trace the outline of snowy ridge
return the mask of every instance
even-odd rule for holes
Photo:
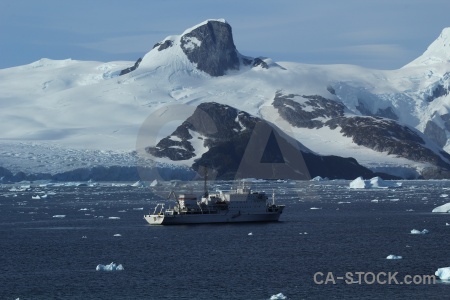
[[[186,30],[180,35],[169,36],[144,55],[138,68],[120,77],[120,71],[132,66],[135,62],[98,62],[42,59],[28,65],[0,70],[1,107],[0,114],[2,121],[0,165],[14,171],[55,173],[60,165],[65,170],[82,165],[133,165],[132,152],[143,146],[139,138],[139,131],[148,118],[152,116],[152,127],[163,128],[169,120],[175,128],[184,121],[183,117],[168,120],[160,110],[170,104],[187,105],[193,109],[201,103],[210,102],[225,104],[271,122],[314,152],[323,155],[335,155],[356,158],[359,163],[373,170],[382,170],[394,175],[405,177],[416,177],[433,164],[418,160],[413,160],[368,148],[358,144],[342,133],[342,127],[301,128],[293,126],[282,117],[273,104],[277,92],[312,97],[319,96],[345,106],[344,117],[367,116],[390,119],[423,134],[424,146],[448,163],[448,159],[443,151],[450,152],[450,91],[450,28],[446,28],[422,56],[399,70],[372,70],[352,65],[310,65],[292,62],[274,62],[269,58],[254,59],[242,55],[235,49],[238,61],[238,69],[228,69],[224,75],[213,76],[199,69],[199,63],[193,63],[185,52],[200,51],[205,42],[192,34],[212,22],[220,29],[229,25],[224,19],[205,21]],[[306,98],[297,96],[292,99],[303,107],[303,113],[318,112],[315,104],[308,105]],[[195,146],[196,157],[178,163],[188,166],[208,149],[198,142]],[[331,117],[318,115],[312,120],[324,123]],[[66,157],[73,157],[76,162],[72,166]],[[160,113],[162,118],[154,118],[154,112]]]
[[[427,49],[422,55],[407,65],[407,66],[420,65],[430,65],[440,63],[445,63],[450,61],[450,27],[444,28],[439,36]]]

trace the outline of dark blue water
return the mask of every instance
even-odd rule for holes
[[[260,183],[253,188],[271,193],[274,189],[279,203],[283,203],[287,206],[279,223],[172,226],[148,226],[142,216],[171,188],[166,186],[162,192],[146,188],[104,186],[96,187],[42,187],[24,191],[9,191],[11,186],[0,187],[0,299],[268,299],[279,292],[291,299],[436,299],[448,297],[450,285],[438,281],[434,284],[385,284],[365,282],[348,284],[343,280],[318,285],[314,281],[314,273],[321,272],[325,275],[316,279],[324,280],[329,271],[336,277],[352,272],[357,280],[356,272],[398,272],[396,279],[401,282],[405,275],[433,275],[437,268],[450,266],[450,225],[450,215],[430,213],[433,208],[450,201],[450,181],[414,181],[403,183],[403,188],[394,190],[348,190],[348,182]],[[125,271],[97,272],[95,266],[113,262],[123,265]],[[424,235],[411,235],[411,229],[428,229],[431,233]],[[40,192],[50,194],[47,199],[31,199]],[[386,260],[389,254],[404,256],[402,260]],[[220,187],[226,187],[228,183],[220,183]],[[55,215],[66,215],[56,219]]]

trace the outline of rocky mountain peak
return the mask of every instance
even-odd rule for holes
[[[208,20],[188,30],[183,33],[180,39],[180,46],[183,51],[191,62],[197,64],[197,68],[207,73],[212,76],[223,76],[227,70],[238,70],[240,63],[237,51],[233,39],[231,26],[223,20]]]

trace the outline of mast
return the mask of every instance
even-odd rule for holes
[[[207,198],[209,194],[208,191],[207,184],[207,180],[208,172],[206,167],[204,167],[204,197]]]

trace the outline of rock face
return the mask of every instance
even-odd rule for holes
[[[374,176],[373,172],[358,164],[354,159],[335,156],[321,156],[313,153],[305,147],[284,134],[274,125],[229,106],[216,103],[202,103],[197,108],[194,113],[169,136],[164,138],[154,147],[149,147],[145,150],[156,157],[167,158],[174,160],[188,160],[195,157],[192,168],[197,171],[204,167],[211,169],[216,173],[218,179],[234,179],[251,177],[255,178],[272,179],[288,178],[293,179],[309,179],[316,176],[345,179],[353,179],[359,176]],[[198,139],[202,141],[202,145],[206,151],[197,155],[194,145],[198,143]],[[319,98],[319,103],[325,100]],[[387,175],[383,178],[392,178]]]
[[[366,147],[378,152],[383,152],[408,159],[412,161],[428,163],[433,166],[423,170],[422,177],[427,178],[442,178],[448,175],[450,170],[449,155],[443,151],[437,152],[428,147],[422,134],[416,130],[392,120],[393,116],[383,118],[376,116],[358,116],[344,113],[349,110],[341,103],[318,96],[303,96],[292,94],[286,95],[279,91],[274,98],[273,105],[278,111],[280,115],[294,127],[314,129],[326,126],[334,130],[339,130],[339,134],[352,138],[355,144]],[[444,131],[430,120],[424,132],[439,146],[445,145],[447,139]],[[361,105],[359,110],[366,113],[365,108]]]
[[[296,127],[305,128],[320,128],[324,126],[324,122],[319,120],[319,118],[331,118],[340,117],[344,115],[345,106],[341,103],[318,96],[303,96],[292,94],[286,95],[280,92],[277,92],[274,98],[273,105],[278,111],[280,115],[292,125]]]
[[[132,67],[130,67],[120,71],[119,76],[121,76],[129,73],[137,69],[142,60],[142,58],[139,58]]]
[[[213,21],[211,20],[187,33],[181,37],[181,48],[191,62],[197,64],[197,68],[212,76],[223,76],[227,70],[238,70],[240,62],[236,48],[233,41],[232,31],[231,27],[228,23],[220,21]]]

